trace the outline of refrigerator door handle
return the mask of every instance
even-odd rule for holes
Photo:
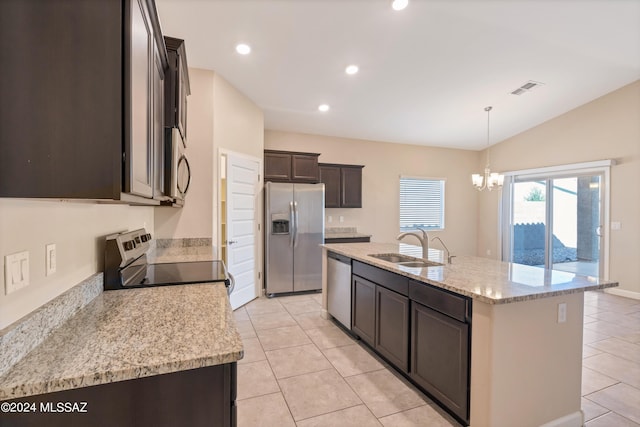
[[[289,227],[290,243],[290,247],[294,247],[295,230],[295,226],[294,207],[294,203],[292,200],[289,204],[290,216]]]
[[[298,206],[296,201],[293,202],[294,220],[294,231],[293,248],[297,247],[298,243],[298,227],[299,223]]]

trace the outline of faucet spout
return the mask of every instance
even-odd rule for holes
[[[409,236],[413,236],[419,240],[422,247],[422,259],[428,259],[429,240],[428,235],[425,230],[418,228],[418,230],[422,232],[422,236],[417,234],[413,232],[404,232],[399,234],[396,238],[400,242],[404,237]]]
[[[445,250],[446,252],[448,265],[452,263],[452,258],[456,257],[454,256],[456,255],[451,255],[449,250],[440,237],[437,236],[431,239],[431,241],[432,241],[437,239],[441,244]]]

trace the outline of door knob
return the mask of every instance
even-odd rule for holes
[[[230,245],[237,243],[239,241],[233,240],[229,240],[228,239],[227,244]]]

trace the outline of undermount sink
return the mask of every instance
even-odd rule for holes
[[[392,253],[386,254],[370,254],[369,256],[385,261],[394,263],[402,266],[409,267],[420,267],[420,268],[436,266],[442,266],[443,264],[431,261],[420,259],[405,255]]]
[[[394,263],[409,262],[414,262],[419,260],[416,258],[400,254],[388,253],[386,254],[370,254],[369,256],[385,261]]]
[[[421,267],[419,268],[438,266],[442,266],[443,264],[435,262],[429,261],[413,261],[409,262],[405,262],[397,263],[399,265],[407,267]]]

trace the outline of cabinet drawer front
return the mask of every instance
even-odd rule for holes
[[[409,293],[410,299],[433,309],[453,318],[466,323],[470,317],[470,308],[468,299],[450,293],[433,287],[429,285],[411,280],[409,286]]]
[[[403,276],[398,275],[376,267],[360,262],[354,260],[352,273],[372,281],[379,285],[399,293],[405,296],[409,296],[409,279]]]

